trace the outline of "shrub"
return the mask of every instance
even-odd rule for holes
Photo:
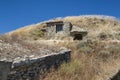
[[[105,32],[101,32],[99,35],[100,40],[105,40],[107,38],[107,34]]]

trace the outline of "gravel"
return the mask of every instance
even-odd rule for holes
[[[59,48],[57,47],[51,47],[43,45],[41,45],[37,44],[37,45],[33,43],[29,43],[23,42],[19,43],[15,42],[11,43],[5,42],[1,40],[0,41],[0,61],[15,61],[16,60],[25,59],[29,57],[31,58],[32,57],[36,57],[45,55],[57,52],[59,51]]]

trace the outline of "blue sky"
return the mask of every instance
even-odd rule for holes
[[[16,29],[24,26],[36,23],[50,19],[58,17],[72,16],[85,15],[89,15],[93,14],[104,15],[114,16],[118,18],[120,18],[120,0],[0,0],[0,34],[2,34]]]

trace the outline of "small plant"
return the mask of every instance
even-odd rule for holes
[[[101,32],[99,35],[99,37],[101,40],[105,40],[107,38],[107,34],[105,32]]]

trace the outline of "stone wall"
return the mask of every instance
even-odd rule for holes
[[[53,25],[48,24],[47,27],[47,33],[46,34],[47,38],[49,38],[53,37],[56,33],[56,25],[53,24]]]
[[[46,28],[47,28],[47,32],[46,35],[48,38],[52,38],[56,36],[60,36],[59,37],[63,35],[65,36],[69,36],[70,34],[70,32],[72,28],[72,24],[69,22],[57,21],[59,22],[48,22]],[[56,25],[61,25],[62,29],[61,31],[57,31],[56,27],[59,27]]]
[[[0,79],[1,80],[37,80],[38,76],[39,78],[41,74],[42,77],[42,73],[43,74],[48,71],[49,71],[50,68],[53,67],[51,68],[55,68],[57,69],[60,65],[61,64],[64,62],[68,62],[70,59],[70,55],[71,51],[69,50],[62,50],[58,53],[55,53],[39,57],[35,58],[28,58],[22,61],[17,61],[12,63],[12,65],[9,63],[5,63],[4,67],[1,66],[2,65],[3,65],[4,61],[2,64],[0,63],[0,70],[2,74],[2,75],[0,74],[0,75],[2,79]],[[10,67],[5,67],[5,66],[9,64]],[[9,74],[8,76],[5,74]],[[9,71],[10,69],[10,73]]]
[[[63,28],[64,34],[64,35],[69,36],[70,36],[70,32],[72,29],[72,24],[69,22],[64,22]]]
[[[7,79],[6,75],[7,77],[9,73],[11,68],[12,63],[10,62],[6,62],[0,61],[0,80],[7,80]]]

